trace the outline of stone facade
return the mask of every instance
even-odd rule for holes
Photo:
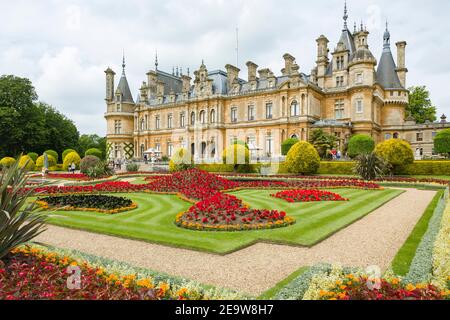
[[[281,143],[292,136],[307,141],[312,130],[319,128],[338,137],[341,150],[352,134],[368,134],[378,142],[395,137],[404,138],[410,141],[414,150],[418,149],[423,156],[432,154],[432,134],[450,125],[445,119],[439,124],[415,125],[405,113],[409,93],[406,87],[405,42],[397,42],[397,65],[394,61],[390,46],[390,34],[387,28],[384,37],[383,52],[379,65],[369,49],[368,40],[369,33],[363,25],[354,27],[353,33],[347,28],[347,12],[345,9],[344,26],[340,39],[330,55],[329,40],[322,34],[317,40],[317,59],[315,67],[309,74],[304,73],[291,54],[283,55],[285,65],[280,75],[276,75],[268,68],[259,68],[254,62],[247,62],[247,80],[241,79],[239,68],[228,64],[224,70],[208,71],[204,63],[194,72],[193,77],[178,70],[172,74],[158,70],[158,60],[155,61],[155,70],[147,72],[147,79],[142,84],[136,101],[132,98],[125,74],[125,61],[118,88],[114,91],[114,72],[110,69],[106,70],[107,139],[110,158],[142,158],[145,150],[152,148],[169,157],[180,147],[190,150],[197,160],[210,161],[220,161],[224,149],[236,140],[245,141],[251,145],[253,157],[276,157],[281,155]]]

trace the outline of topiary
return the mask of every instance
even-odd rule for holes
[[[69,167],[73,162],[78,170],[81,160],[81,159],[77,152],[72,152],[68,154],[64,160],[63,165],[63,170],[67,171]]]
[[[183,148],[180,148],[175,151],[170,161],[169,162],[169,168],[170,172],[173,172],[187,170],[194,167],[191,155],[190,156],[189,151]]]
[[[83,158],[80,163],[80,169],[81,173],[86,174],[87,174],[89,169],[95,167],[101,161],[98,157],[94,156],[87,156]]]
[[[435,152],[440,154],[444,154],[449,157],[450,157],[450,129],[446,129],[439,132],[437,134],[434,139],[434,150]]]
[[[65,158],[69,153],[73,152],[76,152],[76,150],[72,149],[67,149],[63,151],[62,156],[62,161],[63,163]]]
[[[223,162],[226,164],[232,164],[236,167],[238,165],[244,164],[248,164],[249,163],[250,155],[249,149],[244,146],[245,145],[237,144],[232,144],[224,150],[222,158],[223,158]]]
[[[281,148],[282,152],[282,155],[285,156],[287,155],[289,151],[292,147],[293,146],[299,142],[299,139],[297,138],[292,138],[285,140],[282,144]]]
[[[50,149],[50,150],[45,151],[44,153],[48,154],[46,155],[51,155],[56,161],[58,164],[59,157],[57,152],[53,150]]]
[[[19,161],[19,168],[24,169],[28,171],[34,170],[35,166],[35,164],[31,157],[30,157],[27,155],[23,156],[22,155]]]
[[[308,142],[300,141],[291,148],[287,155],[286,162],[286,167],[290,173],[299,174],[313,174],[317,172],[320,166],[320,158],[318,153],[314,146]]]
[[[27,154],[34,162],[36,162],[38,157],[40,156],[36,153],[32,152],[31,152]]]
[[[377,145],[375,149],[376,154],[381,157],[389,163],[393,168],[395,173],[403,167],[413,163],[414,161],[414,155],[410,145],[408,142],[400,139],[391,139]]]
[[[45,156],[43,155],[39,157],[38,157],[35,164],[36,168],[36,170],[41,170],[44,166],[44,162]],[[47,154],[48,160],[48,168],[55,167],[57,164],[55,158],[52,156]]]
[[[101,159],[103,155],[101,150],[100,150],[96,148],[90,148],[92,149],[88,149],[85,153],[85,156],[95,156],[99,158],[100,159]]]
[[[348,144],[348,148],[347,151],[348,155],[352,158],[356,158],[357,156],[365,154],[369,154],[374,151],[375,147],[375,142],[373,138],[368,135],[360,134],[356,135],[354,135],[350,140]]]
[[[9,168],[13,165],[15,164],[16,160],[14,158],[10,157],[4,157],[4,158],[0,160],[0,169],[3,168]]]

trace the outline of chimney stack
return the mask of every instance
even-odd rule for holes
[[[105,71],[106,77],[106,95],[105,100],[108,102],[110,102],[114,100],[114,82],[115,72],[110,68],[109,68]]]
[[[407,44],[405,41],[401,41],[396,43],[397,49],[397,67],[396,71],[401,82],[402,86],[406,88],[406,74],[408,71],[407,67],[406,69],[405,57],[405,53]]]
[[[251,61],[248,61],[246,64],[246,65],[248,68],[248,80],[249,82],[254,81],[258,80],[257,79],[256,75],[257,71],[258,65],[257,65]]]
[[[182,81],[182,92],[184,93],[188,93],[190,90],[191,84],[191,80],[192,80],[190,76],[186,75],[182,75],[181,77]]]
[[[240,77],[239,76],[240,69],[230,64],[227,64],[225,67],[227,72],[228,84],[228,90],[231,90],[232,87],[235,80],[236,80]]]
[[[295,61],[295,57],[287,53],[286,53],[283,57],[285,61],[285,66],[281,71],[283,75],[290,75],[292,72],[292,66],[294,65]]]

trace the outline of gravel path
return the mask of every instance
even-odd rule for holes
[[[81,231],[72,230],[54,226],[49,226],[47,231],[39,236],[37,240],[57,247],[74,249],[99,256],[124,261],[130,264],[196,280],[203,283],[239,290],[249,294],[258,295],[270,288],[302,266],[309,266],[321,262],[339,263],[343,265],[364,267],[376,265],[383,269],[387,268],[395,255],[409,235],[434,196],[436,191],[408,189],[404,193],[355,223],[312,248],[304,248],[260,243],[228,255],[223,256],[170,247]]]

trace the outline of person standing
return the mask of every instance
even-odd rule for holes
[[[72,174],[74,174],[76,169],[76,167],[74,163],[72,162],[71,166],[71,170]]]

